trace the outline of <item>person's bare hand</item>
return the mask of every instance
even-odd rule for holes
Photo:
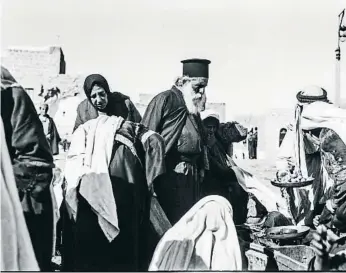
[[[313,220],[313,224],[315,227],[316,228],[319,226],[320,220],[321,215],[316,215],[318,216],[315,216]]]
[[[314,266],[315,270],[329,270],[329,254],[335,242],[338,238],[332,231],[327,229],[324,225],[321,225],[317,227],[316,231],[313,235],[313,241],[312,239],[311,245],[313,248],[317,256],[315,262]]]

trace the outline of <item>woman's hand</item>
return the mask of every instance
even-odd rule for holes
[[[324,225],[321,225],[317,227],[316,231],[313,235],[313,239],[311,243],[311,245],[314,249],[317,256],[316,257],[315,261],[314,268],[316,271],[321,270],[328,270],[330,269],[329,260],[329,254],[334,244],[334,242],[339,238],[332,231],[327,229]]]

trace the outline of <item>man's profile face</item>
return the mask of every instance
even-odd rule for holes
[[[191,91],[193,95],[193,103],[196,107],[198,112],[201,112],[205,110],[206,102],[207,101],[206,94],[206,88],[208,84],[208,79],[202,78],[204,79],[198,78],[192,78],[191,83]]]

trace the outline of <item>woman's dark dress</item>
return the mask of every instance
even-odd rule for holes
[[[77,219],[74,224],[66,214],[66,209],[64,215],[63,240],[63,271],[138,271],[147,270],[151,258],[149,248],[147,241],[149,229],[150,197],[146,176],[146,171],[141,164],[147,164],[158,169],[157,174],[161,173],[161,166],[162,158],[153,156],[153,161],[150,163],[150,156],[144,159],[144,152],[141,143],[134,139],[135,132],[131,132],[132,128],[120,128],[119,133],[135,142],[136,151],[141,161],[132,153],[128,147],[119,142],[115,141],[112,159],[109,167],[109,171],[113,188],[113,192],[117,207],[117,212],[119,223],[120,233],[113,241],[109,243],[102,231],[98,223],[97,215],[93,212],[90,206],[82,196],[78,193],[78,208]],[[162,147],[162,156],[164,151]]]

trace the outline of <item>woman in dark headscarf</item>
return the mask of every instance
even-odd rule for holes
[[[87,98],[78,105],[77,112],[77,117],[75,122],[74,131],[82,124],[83,124],[89,120],[96,118],[100,115],[103,114],[110,116],[120,116],[127,120],[139,123],[141,120],[141,116],[137,109],[128,96],[124,95],[119,92],[111,92],[107,81],[102,75],[98,74],[91,74],[85,79],[84,86],[84,91]]]

